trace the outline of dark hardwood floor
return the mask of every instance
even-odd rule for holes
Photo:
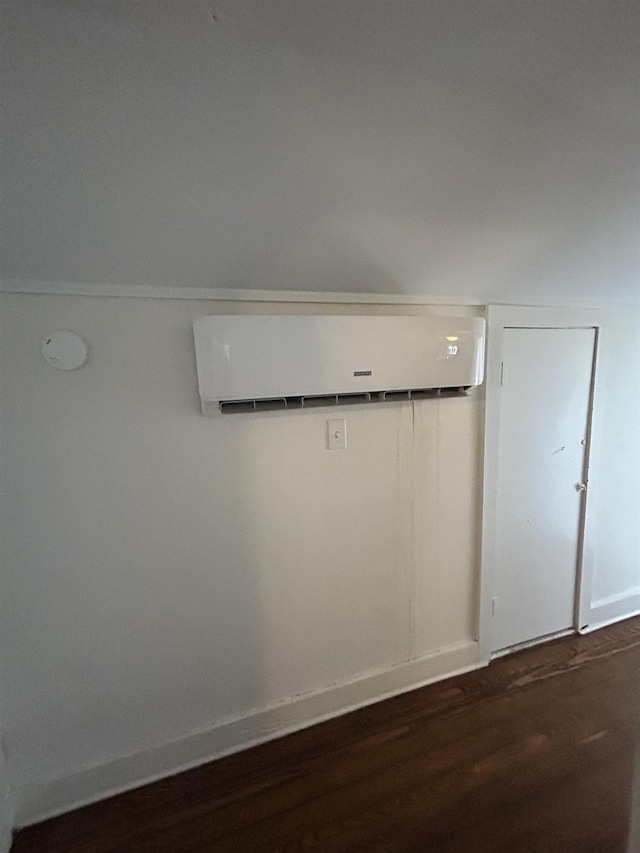
[[[428,686],[278,740],[21,831],[16,838],[11,853],[194,853],[201,850],[228,853],[315,851],[377,851],[387,853],[621,853],[627,848],[640,661],[640,621],[639,617],[584,637],[569,637],[498,660],[485,669]]]

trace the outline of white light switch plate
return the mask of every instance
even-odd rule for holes
[[[346,420],[342,419],[327,420],[328,450],[345,449],[347,445],[346,424]]]

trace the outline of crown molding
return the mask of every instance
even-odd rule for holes
[[[418,304],[482,306],[484,301],[476,297],[447,296],[416,294],[333,292],[278,290],[222,289],[217,288],[146,285],[130,285],[18,279],[0,279],[0,292],[18,294],[160,299],[241,302],[337,303],[354,304]]]
[[[225,289],[210,287],[191,287],[138,284],[125,285],[121,284],[56,281],[28,279],[2,278],[0,282],[0,293],[34,295],[186,300],[225,302],[314,303],[329,304],[418,305],[483,307],[488,304],[527,307],[579,307],[583,308],[640,310],[640,303],[636,300],[574,298],[555,296],[541,301],[529,298],[499,299],[489,299],[471,295],[465,296],[437,294],[371,293],[288,290]]]

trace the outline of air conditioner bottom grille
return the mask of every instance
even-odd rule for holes
[[[397,391],[384,391],[328,395],[291,396],[257,399],[220,401],[219,406],[220,412],[224,414],[243,413],[261,411],[293,410],[320,407],[333,407],[338,406],[426,399],[445,397],[465,396],[470,386],[465,387],[413,389]]]

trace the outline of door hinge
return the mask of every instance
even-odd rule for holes
[[[495,617],[498,605],[499,599],[498,597],[493,597],[492,600],[492,614],[491,612],[492,617]]]
[[[501,362],[501,364],[500,385],[504,385],[505,382],[507,377],[507,370],[506,366],[504,362]]]

